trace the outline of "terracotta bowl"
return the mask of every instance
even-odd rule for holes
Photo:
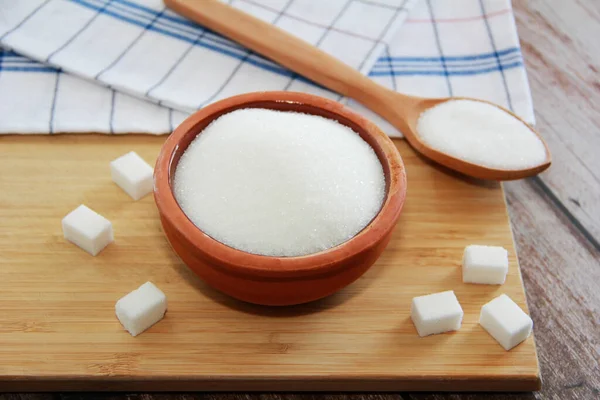
[[[173,249],[187,266],[209,285],[235,298],[249,302],[264,305],[293,305],[320,299],[345,287],[360,277],[378,258],[388,243],[403,206],[406,192],[406,178],[403,162],[393,142],[372,123],[339,103],[308,94],[287,92],[258,92],[227,98],[204,108],[186,119],[170,136],[163,145],[155,167],[155,189],[154,194],[164,232]],[[368,226],[351,239],[333,248],[311,255],[292,257],[275,257],[252,254],[232,248],[217,241],[203,232],[188,219],[179,206],[172,191],[171,182],[179,159],[190,143],[208,124],[221,115],[241,108],[261,108],[308,113],[333,119],[353,129],[374,149],[383,166],[386,182],[386,198],[380,211]]]

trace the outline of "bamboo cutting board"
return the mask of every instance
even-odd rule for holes
[[[540,379],[533,337],[507,353],[477,324],[481,305],[504,292],[526,310],[525,297],[500,184],[473,183],[438,169],[420,159],[403,141],[397,141],[408,175],[408,199],[391,243],[380,259],[361,279],[337,294],[315,303],[288,308],[269,308],[240,303],[207,287],[178,260],[163,237],[152,195],[135,203],[111,181],[108,162],[132,149],[153,164],[165,137],[137,136],[66,135],[62,136],[6,136],[0,138],[0,390],[128,390],[153,391],[204,390],[322,391],[429,390],[527,391],[539,389]],[[135,339],[124,331],[113,313],[115,301],[149,279],[166,293],[170,305],[165,319]],[[458,332],[419,338],[409,316],[411,298],[418,295],[454,289],[465,313],[462,329]],[[112,221],[116,240],[95,258],[62,239],[61,219],[82,202]],[[510,270],[504,286],[462,284],[460,264],[464,246],[472,243],[501,245],[509,249]]]

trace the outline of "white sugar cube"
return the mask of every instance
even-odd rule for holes
[[[502,247],[496,246],[492,246],[470,245],[465,248],[463,258],[463,282],[467,283],[490,284],[504,284],[508,270],[508,251]]]
[[[147,163],[136,153],[132,151],[112,161],[110,165],[112,180],[126,192],[131,197],[136,201],[153,191],[153,168]]]
[[[482,306],[479,323],[506,351],[511,349],[526,339],[531,334],[533,323],[530,317],[511,299],[505,293]]]
[[[463,311],[453,291],[442,292],[413,298],[411,308],[411,317],[420,337],[461,329],[460,328],[463,316]]]
[[[136,336],[144,331],[162,319],[167,309],[167,300],[165,294],[151,282],[146,282],[137,289],[126,295],[117,301],[115,308],[117,317],[123,326],[132,336]]]
[[[112,226],[111,222],[99,214],[84,205],[81,205],[62,219],[62,228],[65,239],[75,244],[92,255],[95,256],[105,247],[114,240]]]

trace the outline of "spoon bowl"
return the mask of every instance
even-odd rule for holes
[[[200,2],[196,0],[165,0],[165,4],[175,11],[225,36],[311,80],[329,89],[356,100],[384,118],[404,134],[410,145],[424,156],[448,168],[476,178],[495,180],[514,180],[538,174],[550,166],[551,158],[548,147],[539,134],[513,113],[492,103],[477,99],[455,98],[430,99],[406,95],[392,91],[376,83],[344,63],[302,40],[272,25],[216,0],[208,0]],[[416,129],[419,118],[424,111],[452,99],[460,99],[477,101],[492,104],[518,119],[536,134],[545,147],[546,159],[538,165],[520,169],[497,169],[463,160],[438,150],[421,140]]]
[[[405,122],[401,131],[411,146],[424,156],[446,167],[466,175],[481,179],[496,180],[515,180],[535,175],[547,169],[551,164],[551,156],[550,151],[546,143],[537,131],[519,117],[510,111],[494,103],[479,99],[464,97],[441,98],[437,99],[420,98],[393,93],[401,97],[401,101],[406,102],[406,97],[408,97],[410,102],[415,104],[415,108],[411,109],[410,114],[406,113],[400,116]],[[417,126],[420,116],[426,111],[436,106],[451,100],[464,100],[475,101],[488,104],[500,109],[518,120],[535,134],[544,146],[546,156],[542,163],[525,169],[509,169],[493,168],[464,160],[438,150],[423,141],[418,133]]]

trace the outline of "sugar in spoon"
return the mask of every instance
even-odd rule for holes
[[[272,25],[217,0],[165,0],[166,4],[176,12],[194,21],[237,42],[246,47],[331,90],[356,100],[382,117],[399,130],[406,138],[411,146],[424,156],[446,167],[475,178],[495,180],[513,180],[535,175],[547,169],[551,163],[551,156],[547,145],[536,131],[513,113],[492,103],[483,100],[464,98],[424,98],[402,94],[385,88],[339,60],[304,41]],[[418,129],[419,119],[425,113],[444,103],[458,100],[468,100],[483,103],[502,111],[516,120],[519,129],[525,127],[525,135],[533,135],[541,156],[532,163],[511,167],[484,162],[475,162],[470,158],[428,142]],[[483,154],[491,149],[477,149],[477,140],[466,138],[471,150]],[[451,132],[448,134],[461,134],[461,132]]]

